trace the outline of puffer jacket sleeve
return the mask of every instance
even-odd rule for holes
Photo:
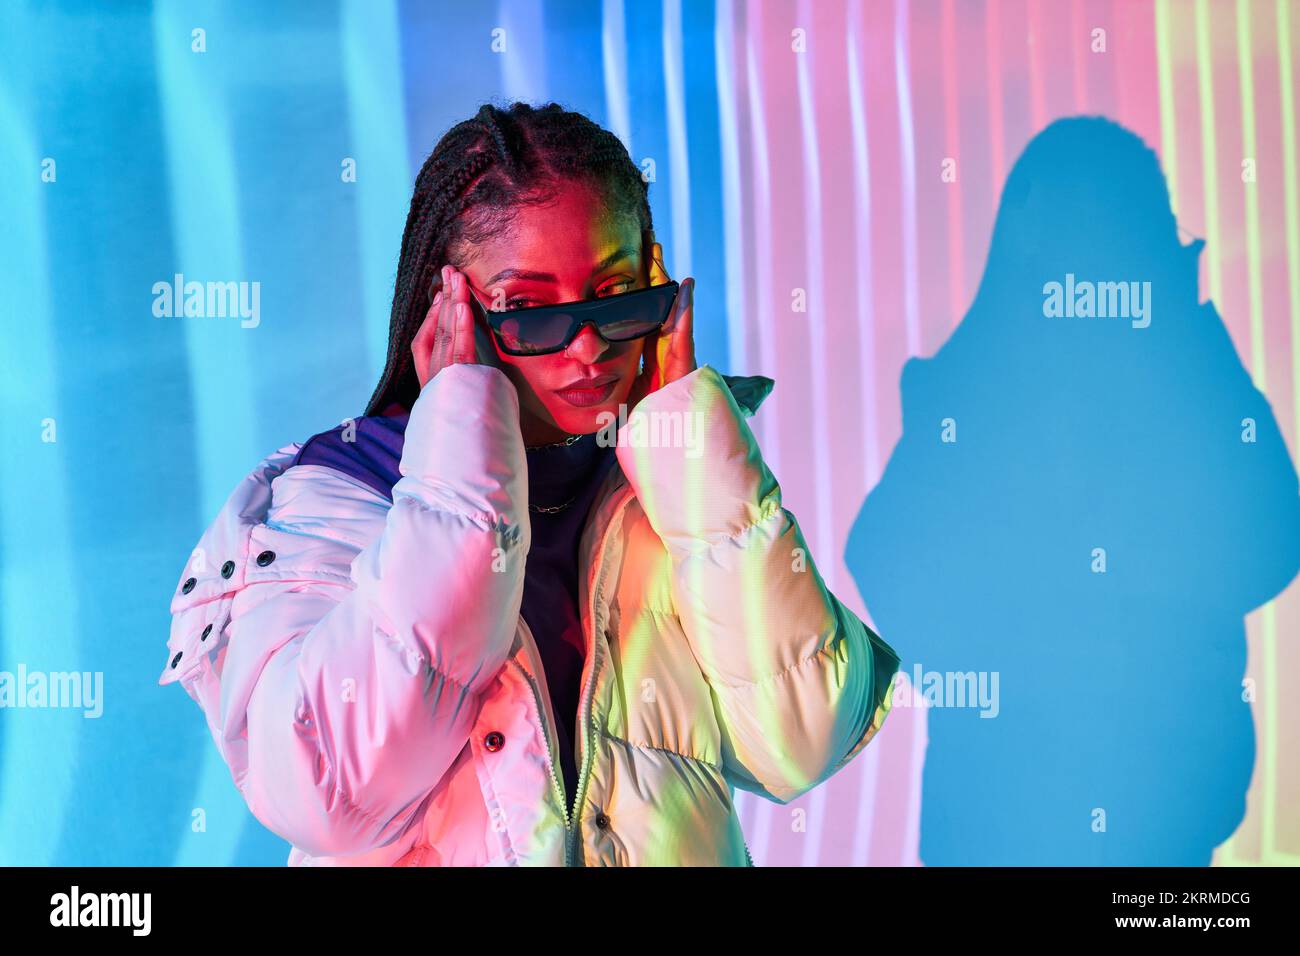
[[[722,737],[724,772],[732,785],[786,804],[831,776],[865,747],[879,729],[889,709],[889,687],[899,662],[898,655],[824,587],[793,514],[783,508],[780,487],[765,463],[744,416],[719,372],[706,365],[644,398],[630,414],[616,454],[650,522],[672,557],[675,610],[711,690]]]
[[[500,370],[483,365],[455,365],[443,370],[426,385],[412,407],[392,501],[331,469],[310,465],[287,468],[266,488],[277,464],[245,481],[194,552],[205,561],[201,572],[187,566],[174,602],[169,658],[160,684],[179,680],[204,711],[213,737],[252,813],[268,828],[312,856],[351,856],[394,843],[417,822],[430,794],[467,742],[483,691],[507,659],[514,639],[529,541],[526,474],[516,391]]]

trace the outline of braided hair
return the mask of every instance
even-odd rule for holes
[[[428,291],[445,263],[463,267],[473,255],[473,247],[508,230],[516,207],[529,204],[543,205],[552,200],[561,185],[574,180],[592,186],[606,214],[636,217],[643,231],[653,228],[646,182],[620,139],[585,116],[550,103],[538,108],[519,101],[504,109],[487,102],[473,118],[457,123],[440,139],[418,173],[403,236],[391,312],[388,354],[384,371],[364,414],[379,415],[396,402],[409,411],[420,391],[411,349],[412,340],[428,312]]]

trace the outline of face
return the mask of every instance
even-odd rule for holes
[[[461,266],[475,295],[490,309],[507,310],[578,301],[622,293],[648,286],[640,227],[634,218],[613,219],[601,215],[598,197],[585,185],[567,184],[550,205],[520,207],[509,231],[500,237],[474,246],[471,260]],[[626,399],[636,377],[645,339],[614,343],[606,342],[592,326],[585,326],[564,351],[539,356],[514,356],[502,353],[495,336],[491,337],[498,361],[519,392],[521,411],[521,427],[526,445],[562,440],[569,435],[596,432]]]

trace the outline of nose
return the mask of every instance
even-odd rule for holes
[[[596,330],[593,325],[589,324],[582,327],[565,351],[565,356],[585,364],[593,364],[608,350],[609,344]]]

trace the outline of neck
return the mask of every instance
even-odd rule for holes
[[[550,422],[543,421],[530,414],[526,413],[521,416],[521,432],[525,447],[548,445],[567,440],[571,435]]]

